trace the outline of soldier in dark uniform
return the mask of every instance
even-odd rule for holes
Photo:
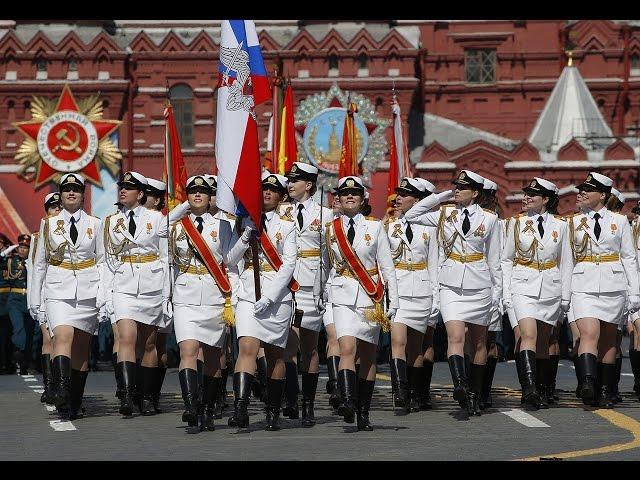
[[[30,241],[30,236],[22,233],[18,238],[18,246],[15,252],[7,260],[7,278],[10,286],[7,301],[7,308],[13,331],[11,339],[14,347],[14,360],[18,363],[21,375],[28,375],[28,368],[31,355],[31,350],[34,328],[34,321],[29,314],[26,297],[27,285],[27,269],[25,263],[29,253]]]
[[[7,301],[9,294],[10,285],[7,276],[7,259],[5,251],[12,246],[12,242],[4,234],[0,233],[0,374],[11,374],[15,373],[15,367],[12,361],[12,355],[13,351],[10,338],[11,332],[10,321],[7,308]]]

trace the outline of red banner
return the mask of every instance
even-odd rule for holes
[[[339,173],[338,178],[349,176],[359,176],[359,171],[357,145],[356,129],[354,115],[357,111],[357,107],[355,103],[349,102],[347,109],[343,131],[342,146],[339,168]]]
[[[164,113],[165,121],[165,154],[164,177],[166,178],[168,199],[168,209],[170,210],[176,205],[185,201],[187,198],[186,190],[187,174],[174,117],[172,106],[169,104],[165,109]]]

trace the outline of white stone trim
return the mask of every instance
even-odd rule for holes
[[[18,164],[10,164],[8,165],[0,165],[0,173],[16,173],[20,171],[22,166]]]
[[[17,79],[17,71],[6,71],[5,76],[5,80],[8,81],[16,81]]]
[[[357,77],[369,77],[369,69],[367,68],[358,68],[357,73]]]
[[[68,71],[67,74],[67,80],[72,80],[74,81],[79,79],[79,75],[78,71]]]
[[[544,168],[545,169],[590,169],[600,167],[621,167],[619,168],[633,167],[637,168],[640,167],[640,160],[603,160],[598,162],[571,160],[549,162],[535,161],[516,161],[506,162],[504,166],[506,170],[518,170]]]
[[[452,162],[420,162],[416,164],[416,169],[425,171],[428,170],[456,170],[456,165]]]
[[[309,70],[305,69],[302,69],[298,70],[298,78],[309,78]]]
[[[396,68],[392,68],[388,69],[388,76],[393,77],[398,77],[400,74],[400,69]]]
[[[213,94],[215,90],[213,88],[207,87],[199,87],[193,89],[194,93],[209,93]]]
[[[133,142],[135,144],[144,144],[147,142],[143,139],[134,139]]]
[[[150,143],[149,148],[155,150],[160,149],[164,149],[164,144],[151,144]]]
[[[153,120],[150,122],[150,126],[164,126],[165,124],[165,120]]]
[[[194,125],[198,126],[199,125],[212,125],[214,124],[213,120],[207,119],[204,119],[200,120],[196,120],[194,123]]]
[[[141,93],[166,93],[167,89],[164,87],[138,87],[138,92]]]
[[[108,80],[110,79],[110,75],[109,71],[99,71],[98,74],[98,80]]]
[[[145,118],[146,116],[145,114],[139,113],[134,113],[133,118]]]
[[[17,144],[14,142],[8,142],[7,144],[6,142],[6,147],[9,148],[13,148],[17,147]]]
[[[35,79],[38,80],[47,80],[48,78],[48,72],[46,71],[38,71],[37,70]]]
[[[328,77],[339,77],[339,68],[332,68],[328,70]]]

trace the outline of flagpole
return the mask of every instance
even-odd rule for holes
[[[250,239],[250,244],[252,252],[252,258],[253,266],[255,301],[258,302],[261,297],[260,272],[258,252],[257,231],[252,231]]]

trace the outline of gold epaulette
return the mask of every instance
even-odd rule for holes
[[[490,209],[484,208],[481,209],[489,213],[491,213],[497,216],[499,215],[494,211]]]
[[[367,220],[374,221],[379,221],[381,220],[377,218],[372,216],[368,216],[364,218]]]
[[[554,214],[553,217],[562,221],[567,221],[567,218],[563,217],[565,216],[559,215]]]
[[[236,220],[237,219],[236,215],[226,212],[224,212],[227,218],[232,220]]]
[[[290,218],[285,215],[280,215],[280,219],[285,221],[292,222],[293,222],[293,219]]]

